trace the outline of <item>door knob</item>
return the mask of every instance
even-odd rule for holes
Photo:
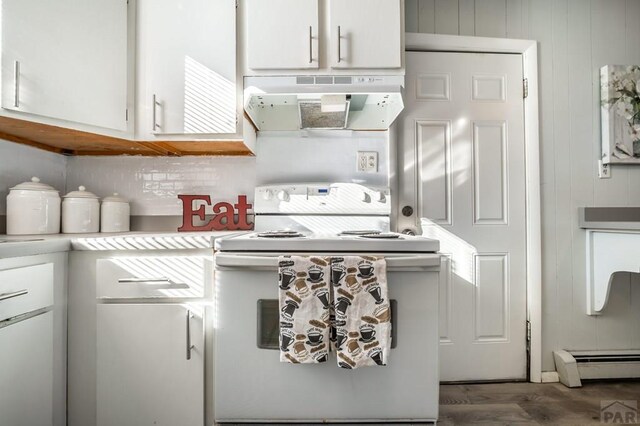
[[[401,231],[402,234],[415,236],[416,234],[415,230],[408,228]]]
[[[410,206],[404,206],[401,211],[403,216],[408,217],[412,216],[413,214],[413,208]]]

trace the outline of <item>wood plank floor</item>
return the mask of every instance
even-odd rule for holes
[[[583,387],[570,389],[559,383],[536,384],[532,383],[461,384],[441,385],[440,390],[440,419],[437,425],[591,425],[602,424],[600,417],[601,400],[620,400],[635,401],[640,408],[640,381],[622,381],[620,382],[595,382],[583,383]]]

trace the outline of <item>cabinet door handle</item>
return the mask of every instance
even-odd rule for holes
[[[14,107],[19,108],[20,104],[20,62],[16,60],[14,63]]]
[[[17,297],[28,294],[28,292],[25,288],[24,290],[14,291],[16,292],[6,293],[0,294],[0,301],[3,301],[12,298]]]
[[[338,38],[337,53],[338,58],[337,62],[340,63],[341,61],[341,26],[338,26],[337,29],[337,40]]]
[[[311,64],[313,61],[313,53],[312,42],[313,38],[312,33],[312,26],[309,26],[309,63]]]
[[[190,310],[187,310],[186,317],[186,359],[191,361],[191,357],[192,349],[196,346],[191,343],[191,328],[190,323],[191,318],[193,318],[193,315]]]
[[[162,128],[161,127],[157,122],[157,107],[160,106],[160,102],[158,102],[156,94],[153,94],[152,99],[152,105],[153,103],[152,112],[152,122],[153,120],[152,126],[152,130],[155,132],[158,128]]]

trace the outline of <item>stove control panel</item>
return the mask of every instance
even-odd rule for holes
[[[310,183],[306,184],[272,185],[256,187],[254,212],[264,214],[274,213],[281,214],[324,214],[347,215],[356,214],[379,215],[390,215],[390,189],[386,187],[367,186],[353,183]]]

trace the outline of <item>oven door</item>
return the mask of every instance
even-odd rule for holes
[[[215,368],[215,418],[217,422],[398,422],[436,421],[438,411],[438,291],[440,256],[436,254],[408,254],[386,255],[390,299],[395,300],[394,319],[397,346],[391,350],[387,366],[347,370],[339,368],[334,355],[324,364],[293,365],[279,362],[279,351],[272,348],[279,332],[273,324],[273,300],[278,298],[277,273],[277,255],[217,253],[215,281],[217,298]]]

